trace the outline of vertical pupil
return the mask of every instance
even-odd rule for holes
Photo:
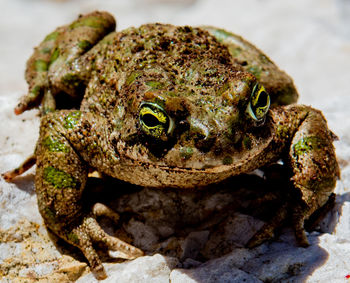
[[[158,125],[159,125],[159,121],[158,120],[154,115],[150,114],[146,114],[142,116],[141,119],[146,126],[149,127],[154,127]]]
[[[265,107],[267,105],[268,101],[268,96],[266,92],[264,91],[262,91],[259,96],[257,103],[255,106],[257,108],[261,107]]]

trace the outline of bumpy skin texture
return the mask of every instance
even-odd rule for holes
[[[264,85],[271,98],[271,105],[289,104],[296,101],[298,95],[290,77],[276,67],[267,56],[239,36],[211,27],[196,28],[157,24],[150,24],[113,33],[115,22],[112,16],[103,12],[96,12],[80,17],[70,25],[58,28],[41,43],[27,63],[26,77],[29,85],[29,94],[23,97],[15,112],[20,113],[41,103],[42,113],[40,135],[35,154],[37,168],[35,183],[40,211],[48,227],[65,240],[81,249],[99,278],[105,277],[103,266],[92,246],[92,242],[103,241],[110,249],[122,251],[128,259],[142,255],[142,251],[104,233],[95,220],[96,215],[106,214],[117,220],[117,215],[99,203],[91,212],[86,212],[81,199],[90,168],[116,178],[142,186],[163,188],[172,187],[181,189],[200,187],[271,164],[281,159],[291,172],[291,195],[296,195],[298,200],[283,205],[274,218],[253,237],[248,245],[254,246],[269,238],[291,210],[297,239],[300,245],[308,245],[303,226],[304,220],[326,203],[334,188],[339,172],[333,145],[333,137],[321,112],[310,107],[301,105],[277,106],[268,110],[270,99],[261,85]],[[56,102],[63,93],[69,95],[70,101],[79,105],[79,110],[72,110],[70,104],[63,103],[64,110],[55,110]],[[6,172],[5,177],[11,179],[23,170],[23,165],[19,171]]]

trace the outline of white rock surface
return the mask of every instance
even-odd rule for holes
[[[159,283],[168,282],[170,274],[172,269],[176,268],[179,262],[176,258],[166,258],[158,254],[153,255],[155,256],[146,256],[127,262],[119,264],[109,265],[106,266],[106,270],[108,274],[108,278],[103,281],[112,283],[115,282],[121,283],[138,282],[146,282]],[[78,283],[92,282],[96,281],[91,273],[77,280]]]
[[[350,102],[349,72],[350,60],[350,6],[347,0],[238,0],[234,1],[226,0],[217,1],[203,0],[132,0],[126,1],[104,0],[49,1],[45,0],[0,0],[1,13],[0,26],[0,173],[16,166],[33,151],[38,134],[39,120],[34,110],[19,116],[13,115],[13,109],[20,95],[26,91],[26,84],[23,78],[25,62],[30,55],[33,47],[57,26],[72,20],[80,13],[85,13],[95,9],[108,10],[117,17],[118,29],[155,21],[179,24],[219,26],[242,35],[267,53],[278,65],[292,76],[301,96],[299,101],[321,109],[327,118],[330,127],[340,138],[335,144],[343,178],[338,182],[336,190],[337,196],[335,208],[328,214],[320,225],[322,233],[314,232],[309,235],[311,246],[306,249],[296,247],[291,229],[285,229],[279,239],[262,245],[252,250],[237,247],[229,254],[202,264],[196,260],[188,259],[182,265],[173,257],[156,254],[128,262],[105,264],[109,275],[107,282],[197,282],[258,282],[262,281],[281,282],[346,282],[346,276],[350,274],[350,122],[349,116]],[[38,278],[45,281],[51,273],[50,279],[57,282],[71,282],[79,278],[79,282],[96,282],[94,278],[88,271],[81,255],[63,243],[53,244],[55,237],[47,234],[37,209],[33,183],[33,169],[10,185],[0,179],[0,282]],[[183,240],[184,246],[195,239],[206,240],[206,235],[202,233]],[[154,244],[155,236],[151,228],[146,236],[149,242]],[[170,232],[164,228],[162,235]]]

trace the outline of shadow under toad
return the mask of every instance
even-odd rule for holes
[[[306,248],[298,247],[291,226],[291,222],[288,217],[276,232],[276,237],[253,249],[244,248],[248,241],[277,211],[286,195],[279,180],[268,181],[255,175],[243,175],[212,186],[190,190],[141,188],[114,179],[91,179],[85,194],[86,202],[92,205],[96,202],[103,202],[120,214],[121,218],[117,224],[106,218],[99,219],[100,224],[108,233],[140,248],[148,255],[159,253],[170,259],[173,268],[174,257],[179,260],[177,272],[172,274],[174,282],[179,274],[185,274],[198,282],[230,282],[253,281],[276,282],[295,279],[303,283],[315,270],[327,261],[328,253],[318,245],[318,236],[313,233],[309,236],[310,246]],[[325,218],[322,211],[307,223],[311,231],[332,233],[337,222],[337,217],[341,212],[340,202],[349,201],[350,195],[337,196],[337,204]],[[121,260],[108,257],[105,251],[100,253],[103,262],[121,262]],[[327,223],[319,224],[320,220]]]

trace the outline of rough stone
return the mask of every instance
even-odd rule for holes
[[[106,270],[109,277],[103,282],[116,282],[120,283],[139,282],[147,282],[158,283],[169,282],[170,271],[177,267],[179,263],[176,258],[167,257],[157,254],[153,256],[146,256],[130,261],[118,264],[111,265],[107,265]],[[91,273],[87,275],[82,277],[76,282],[80,283],[89,282],[96,282],[96,280]]]

